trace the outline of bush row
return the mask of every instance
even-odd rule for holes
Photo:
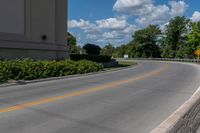
[[[86,73],[99,71],[103,69],[104,68],[100,65],[91,61],[84,60],[78,61],[77,62],[69,60],[59,61],[35,61],[28,59],[24,59],[26,60],[16,60],[4,61],[0,61],[0,81],[1,83],[6,81],[9,80],[30,80],[42,78],[53,77],[70,75],[75,74],[81,74]]]
[[[98,55],[93,55],[79,54],[71,54],[70,57],[70,59],[76,61],[83,60],[84,59],[93,61],[98,62],[110,62],[111,61],[111,57],[110,56]]]

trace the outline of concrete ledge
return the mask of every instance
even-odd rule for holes
[[[173,59],[169,58],[117,58],[115,59],[122,60],[142,60],[149,61],[147,60],[152,61],[167,61],[182,62],[200,62],[200,59],[189,59],[185,58],[183,59],[177,58]]]
[[[68,46],[65,44],[53,43],[45,42],[41,42],[25,41],[18,41],[4,40],[0,40],[0,49],[22,49],[37,50],[47,50],[58,51],[67,52],[68,50]]]
[[[3,40],[5,41],[0,40],[0,59],[19,59],[24,58],[41,59],[45,59],[50,60],[54,59],[55,60],[64,59],[68,57],[68,46],[65,44],[49,43],[43,42],[39,42],[21,41],[9,41]]]
[[[177,110],[169,117],[162,123],[156,128],[150,133],[198,133],[197,131],[199,127],[200,123],[200,86],[199,88],[188,101],[187,101]]]

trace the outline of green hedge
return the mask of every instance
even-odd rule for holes
[[[62,61],[35,61],[28,59],[24,59],[26,60],[16,60],[0,61],[0,83],[5,82],[8,80],[30,80],[42,78],[53,77],[70,75],[75,74],[81,74],[86,73],[99,71],[103,69],[102,65],[100,65],[94,62],[85,60],[77,61],[66,60]]]
[[[110,56],[98,55],[93,55],[79,54],[71,54],[70,56],[71,60],[77,61],[82,60],[84,59],[93,61],[98,62],[110,62],[111,61],[111,57]]]

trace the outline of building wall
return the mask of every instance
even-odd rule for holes
[[[0,8],[0,10],[5,11],[10,11],[10,17],[3,22],[1,22],[11,28],[5,28],[3,29],[0,25],[0,58],[6,58],[10,59],[17,58],[22,58],[45,59],[62,59],[67,57],[68,50],[66,41],[67,21],[67,12],[66,14],[67,8],[67,0],[14,0],[16,1],[10,0],[1,0],[0,5],[5,5],[5,10]],[[14,9],[10,9],[10,5],[14,5],[17,1],[18,5]],[[0,13],[0,18],[6,18],[6,14]],[[11,19],[14,15],[19,17]],[[8,1],[5,4],[4,1]],[[12,28],[17,27],[19,28]]]
[[[0,3],[0,32],[7,33],[13,33],[20,34],[24,34],[24,0],[1,0]]]
[[[32,41],[39,41],[52,42],[50,43],[55,42],[55,22],[59,20],[55,20],[55,0],[31,0],[31,13],[28,15],[32,16],[28,19],[31,19],[29,25],[26,26],[30,26],[31,30],[30,29],[31,34],[29,34]],[[42,36],[46,36],[46,40],[44,40],[43,41]]]

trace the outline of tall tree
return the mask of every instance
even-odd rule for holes
[[[157,41],[161,33],[161,32],[158,26],[154,25],[149,25],[147,28],[139,30],[134,33],[133,38],[134,39],[132,43],[134,43],[132,44],[136,46],[132,49],[134,49],[137,51],[133,51],[137,54],[138,57],[151,57],[155,58],[160,56],[159,49],[158,44],[157,46]],[[134,55],[135,57],[137,56],[135,55]]]
[[[67,41],[69,48],[69,52],[70,54],[79,53],[78,49],[76,45],[77,42],[75,37],[70,33],[68,31],[67,36]]]
[[[170,20],[168,25],[166,26],[166,30],[164,34],[164,39],[163,43],[161,47],[162,47],[162,57],[173,58],[178,57],[185,56],[183,51],[185,51],[182,49],[186,49],[187,46],[186,45],[187,38],[186,36],[188,32],[189,26],[189,20],[187,19],[183,16],[178,16]],[[182,51],[179,51],[180,50]]]
[[[191,45],[191,51],[194,52],[197,48],[198,47],[200,46],[200,20],[199,22],[193,23],[191,23],[192,27],[192,29],[190,33],[188,35],[188,41]]]

